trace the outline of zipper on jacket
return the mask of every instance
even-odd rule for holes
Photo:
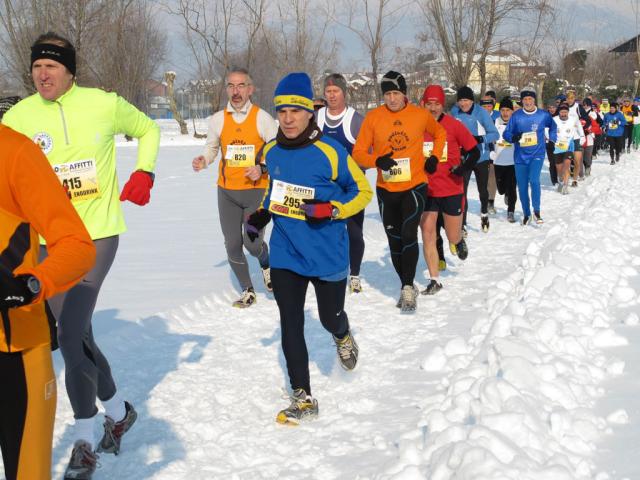
[[[68,134],[66,122],[64,114],[63,108],[60,102],[55,102],[58,104],[60,111],[63,128],[64,132],[65,140],[65,144],[68,145],[70,144]]]

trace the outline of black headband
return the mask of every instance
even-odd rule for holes
[[[76,59],[75,50],[57,45],[46,43],[34,45],[31,49],[31,66],[36,61],[40,59],[50,59],[58,62],[65,66],[74,77],[76,73]]]

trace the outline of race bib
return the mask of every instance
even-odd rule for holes
[[[255,165],[255,145],[228,145],[226,151],[225,160],[227,161],[227,165],[231,167],[250,167]]]
[[[614,130],[618,128],[618,123],[616,122],[609,122],[609,130]]]
[[[310,187],[302,186],[285,182],[278,180],[273,180],[270,201],[269,211],[275,214],[301,220],[305,220],[305,216],[304,211],[299,208],[305,199],[313,199],[315,194],[315,189]]]
[[[71,201],[75,202],[98,198],[101,196],[100,188],[98,182],[95,158],[54,165],[53,169],[62,185],[65,189]]]
[[[401,158],[399,159],[394,159],[397,163],[397,165],[392,167],[389,171],[381,171],[382,176],[384,181],[390,183],[405,182],[411,180],[411,173],[410,158]]]
[[[565,151],[568,150],[569,146],[569,142],[566,140],[562,140],[558,139],[556,143],[556,149],[561,151]]]
[[[528,147],[535,146],[538,144],[537,136],[537,132],[527,132],[522,134],[522,136],[520,140],[520,145],[524,147]]]
[[[427,158],[432,155],[433,147],[433,142],[423,142],[423,154],[425,158]],[[439,161],[442,163],[447,162],[447,152],[448,154],[447,146],[447,142],[445,142],[442,155]]]

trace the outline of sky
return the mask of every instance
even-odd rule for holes
[[[575,43],[576,48],[591,48],[602,45],[613,46],[636,35],[640,31],[634,7],[640,9],[640,0],[557,0],[556,4],[560,17],[558,23],[569,30],[565,36]],[[179,18],[159,11],[159,18],[167,29],[171,47],[165,68],[175,70],[178,74],[178,84],[180,77],[189,76],[192,70],[192,63],[184,45],[182,34],[182,24]],[[342,46],[342,50],[339,55],[340,69],[351,70],[364,70],[368,68],[367,55],[357,36],[345,28],[338,25],[333,25],[334,34]],[[392,51],[394,47],[407,47],[416,46],[416,35],[425,26],[421,15],[408,13],[397,28],[389,35],[387,43]]]

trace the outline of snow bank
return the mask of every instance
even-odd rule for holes
[[[593,178],[583,202],[571,205],[573,212],[549,230],[543,238],[530,244],[519,267],[508,277],[498,282],[487,298],[488,312],[478,316],[468,340],[456,339],[432,350],[420,365],[426,371],[447,371],[436,392],[422,401],[423,414],[410,442],[399,442],[398,458],[388,466],[381,478],[442,480],[454,478],[458,480],[553,480],[593,478],[596,472],[592,458],[597,442],[611,425],[628,423],[629,418],[625,410],[613,411],[606,419],[594,415],[594,404],[603,393],[602,380],[623,373],[624,363],[607,355],[606,347],[624,345],[628,342],[612,329],[616,309],[622,306],[638,306],[637,292],[629,285],[628,277],[637,276],[636,260],[627,247],[636,241],[637,198],[638,180],[620,186],[614,175]],[[631,312],[623,322],[628,325],[637,325],[638,315]]]

